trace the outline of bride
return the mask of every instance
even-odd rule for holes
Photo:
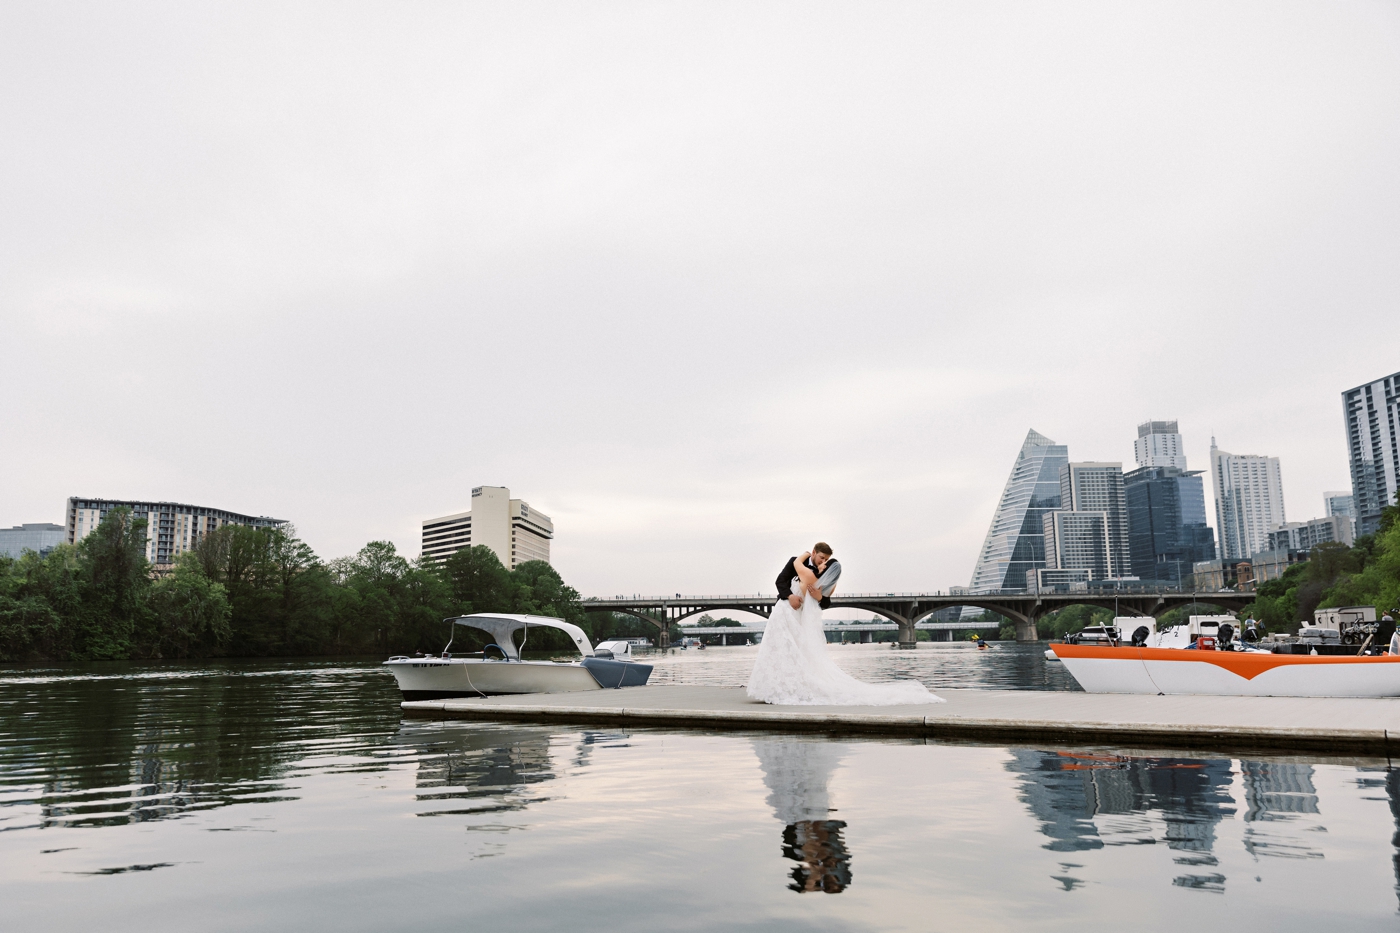
[[[813,550],[792,559],[779,578],[780,583],[790,578],[791,597],[778,599],[772,611],[747,688],[749,698],[771,704],[790,705],[877,705],[926,704],[945,702],[915,680],[878,684],[857,680],[838,668],[828,652],[821,617],[821,603],[834,585],[840,568],[826,545],[819,543]],[[830,571],[822,574],[830,562]]]

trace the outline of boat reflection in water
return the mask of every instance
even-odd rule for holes
[[[839,893],[852,883],[851,858],[842,835],[846,822],[828,818],[836,810],[830,807],[828,787],[832,775],[840,763],[845,747],[835,742],[791,736],[753,738],[753,746],[769,792],[767,802],[784,828],[782,832],[782,855],[799,864],[791,869],[789,889],[801,893],[816,892]]]
[[[450,724],[404,721],[393,740],[404,749],[406,758],[416,759],[417,816],[478,816],[522,810],[537,799],[535,786],[557,778],[551,756],[552,738],[548,729],[471,724]]]

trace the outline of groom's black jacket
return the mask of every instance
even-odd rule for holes
[[[785,599],[791,595],[791,583],[798,576],[794,564],[797,558],[794,554],[786,563],[776,582],[779,599]],[[816,576],[820,576],[810,557],[803,561],[803,565],[810,569]],[[821,608],[825,609],[830,607],[830,598],[824,595],[820,601]]]

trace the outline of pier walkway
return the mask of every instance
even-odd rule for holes
[[[952,689],[936,691],[947,703],[914,706],[870,707],[771,706],[749,700],[741,687],[687,686],[650,686],[572,693],[402,702],[404,714],[416,717],[592,725],[653,726],[684,729],[883,734],[998,743],[1053,743],[1209,750],[1286,750],[1400,756],[1392,731],[1400,738],[1400,699],[1110,695],[1069,692]]]

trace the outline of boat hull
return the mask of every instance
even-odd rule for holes
[[[415,658],[386,662],[406,700],[541,693],[563,693],[602,689],[597,679],[580,664],[562,664],[545,661],[506,661],[466,659]]]
[[[1132,694],[1334,697],[1400,697],[1400,656],[1314,656],[1235,651],[1203,651],[1151,648],[1051,645],[1051,649],[1086,692]]]

